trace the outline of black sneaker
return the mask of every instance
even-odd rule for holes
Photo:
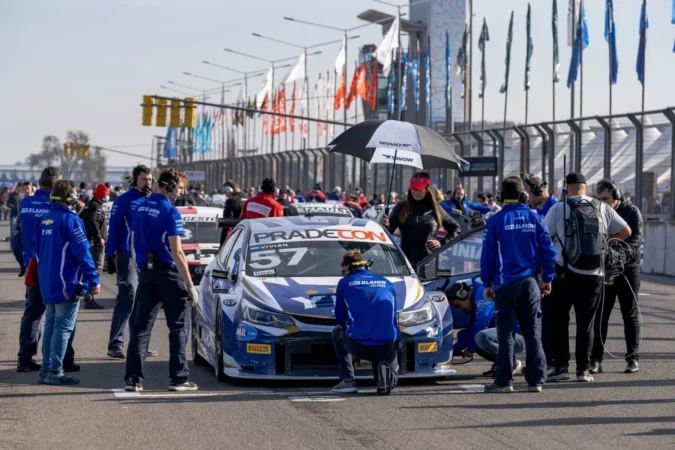
[[[484,387],[484,392],[489,393],[513,393],[514,389],[512,385],[502,386],[498,386],[497,384],[493,383]]]
[[[63,364],[63,368],[64,372],[80,372],[81,368],[80,365],[76,364],[73,362],[64,362]]]
[[[108,356],[112,358],[121,359],[125,359],[126,357],[124,351],[121,349],[110,349],[112,350],[108,350],[107,355]]]
[[[589,370],[590,374],[594,374],[603,373],[603,370],[601,362],[591,362],[590,368]]]
[[[491,368],[487,371],[482,373],[483,378],[484,377],[495,378],[496,374],[496,367],[494,363]]]
[[[639,371],[639,364],[637,360],[629,360],[626,367],[623,373],[634,373]]]
[[[26,271],[26,267],[24,266],[23,265],[20,269],[20,271],[18,275],[19,278],[23,277],[25,275]]]
[[[547,376],[547,381],[552,382],[561,381],[565,381],[570,379],[569,373],[567,367],[559,367],[561,368],[557,368]]]
[[[393,380],[392,371],[391,367],[389,363],[383,361],[378,364],[377,371],[378,375],[377,388],[377,395],[389,395],[393,388]]]
[[[42,367],[40,364],[31,359],[32,360],[24,361],[18,361],[17,364],[17,372],[24,373],[28,372],[41,371]]]
[[[175,381],[171,381],[169,391],[194,391],[198,390],[198,386],[193,382],[186,380],[181,381],[177,380]]]
[[[95,300],[91,300],[89,301],[85,301],[84,303],[84,307],[82,307],[86,310],[102,310],[106,308],[102,305],[98,304]]]
[[[127,378],[125,384],[125,391],[130,392],[138,392],[143,391],[143,387],[141,382],[133,379],[131,378]]]

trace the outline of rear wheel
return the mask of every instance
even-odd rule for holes
[[[215,374],[219,381],[226,381],[226,376],[224,373],[223,346],[223,314],[220,302],[218,302],[216,312],[216,329],[214,346],[216,354]]]
[[[199,366],[203,366],[207,364],[207,362],[198,352],[198,343],[199,335],[197,323],[197,312],[196,308],[192,307],[191,310],[191,342],[192,360],[195,365]]]

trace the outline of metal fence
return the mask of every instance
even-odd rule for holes
[[[445,138],[460,156],[496,156],[499,162],[497,178],[463,177],[455,171],[430,169],[432,184],[443,191],[454,188],[457,181],[461,180],[469,196],[479,192],[495,192],[500,181],[505,176],[532,173],[547,181],[550,191],[556,194],[561,192],[564,175],[563,160],[567,160],[567,171],[579,171],[585,175],[591,189],[602,178],[615,180],[624,193],[630,193],[634,203],[639,204],[645,213],[675,219],[675,199],[671,194],[671,188],[675,182],[675,137],[672,132],[675,121],[675,106],[661,110],[591,117],[446,134]],[[329,154],[324,147],[219,159],[187,162],[178,160],[174,165],[182,171],[198,170],[206,172],[206,189],[210,191],[221,188],[228,178],[236,181],[243,187],[258,186],[263,178],[273,175],[282,186],[302,191],[309,190],[316,183],[320,183],[327,191],[338,185],[348,192],[359,188],[368,195],[388,192],[392,166],[387,164],[369,164],[361,160],[339,154]],[[394,170],[393,192],[403,192],[415,168],[397,166]]]

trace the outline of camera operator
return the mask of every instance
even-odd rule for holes
[[[357,390],[352,357],[372,362],[373,374],[377,383],[377,394],[388,395],[397,386],[398,372],[397,350],[400,334],[397,321],[396,294],[393,284],[385,278],[371,273],[368,269],[369,264],[358,250],[350,250],[343,258],[341,266],[343,277],[338,283],[336,293],[335,314],[338,325],[334,329],[332,334],[335,351],[338,361],[340,382],[333,388],[333,392],[354,394]]]
[[[624,330],[627,350],[625,358],[627,363],[624,373],[636,373],[639,369],[639,338],[641,333],[637,300],[640,284],[640,252],[643,236],[643,220],[640,210],[634,205],[624,200],[621,193],[613,182],[608,180],[602,180],[595,186],[598,199],[612,208],[629,226],[632,234],[624,241],[626,245],[618,246],[626,261],[623,265],[623,273],[611,280],[607,280],[602,304],[600,308],[601,312],[596,315],[594,330],[594,338],[591,356],[591,373],[601,373],[609,319],[617,297],[619,302],[624,325]]]
[[[46,317],[42,347],[43,358],[41,371],[38,378],[38,383],[54,385],[72,385],[80,383],[78,379],[65,374],[63,366],[63,362],[68,344],[75,327],[80,298],[86,289],[93,295],[100,292],[99,276],[90,252],[90,247],[83,223],[73,210],[78,201],[78,193],[75,183],[69,180],[59,180],[54,185],[50,198],[52,202],[51,209],[41,217],[39,227],[35,233],[35,250],[39,287],[46,310]],[[60,266],[60,270],[53,269]]]
[[[160,308],[164,309],[169,334],[170,354],[169,359],[170,391],[197,390],[197,384],[188,381],[188,368],[186,360],[186,347],[190,314],[189,307],[197,305],[198,295],[192,282],[180,239],[183,234],[183,222],[180,214],[173,203],[185,188],[185,179],[173,169],[164,169],[159,178],[157,191],[139,206],[135,214],[131,239],[135,262],[139,270],[139,280],[135,311],[132,317],[133,323],[126,361],[125,390],[134,392],[142,390],[143,368],[154,323]]]
[[[529,392],[541,392],[546,374],[546,363],[541,341],[541,296],[550,293],[552,280],[555,274],[555,263],[556,253],[548,231],[541,218],[526,205],[528,198],[521,179],[517,177],[508,177],[502,183],[500,196],[504,204],[503,209],[490,217],[485,228],[481,258],[481,278],[485,287],[485,298],[495,301],[496,319],[499,346],[495,382],[485,387],[485,392],[513,392],[514,352],[514,336],[517,324],[519,324],[525,341],[527,370],[525,374]],[[538,285],[535,277],[540,266],[543,270],[542,282]]]
[[[554,239],[558,253],[556,264],[556,277],[554,281],[551,301],[553,306],[554,320],[554,330],[553,357],[556,366],[554,371],[547,376],[549,381],[569,380],[568,366],[570,357],[569,348],[569,311],[574,306],[577,324],[575,353],[577,382],[590,382],[594,380],[590,372],[590,360],[595,316],[600,304],[604,281],[604,267],[605,241],[607,236],[623,240],[631,236],[631,229],[623,219],[609,206],[586,195],[587,191],[586,179],[582,174],[573,172],[566,175],[567,195],[565,200],[551,207],[545,219],[546,225]]]

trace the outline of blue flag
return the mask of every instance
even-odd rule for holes
[[[213,151],[212,137],[211,128],[212,130],[211,123],[211,117],[207,115],[206,118],[206,124],[204,133],[205,135],[204,139],[205,143],[204,142],[203,150],[205,153],[209,153]]]
[[[412,55],[409,47],[408,53],[403,53],[401,59],[402,69],[402,73],[400,101],[401,112],[404,112],[406,108],[406,104],[407,84],[408,74],[412,59]]]
[[[568,88],[572,86],[576,81],[578,77],[579,68],[581,61],[581,53],[589,44],[589,37],[587,24],[585,14],[585,8],[582,0],[581,5],[581,12],[575,27],[575,32],[570,65],[567,84]]]
[[[200,118],[198,115],[196,122],[194,130],[193,147],[193,153],[201,153],[202,144],[201,143],[201,127],[202,127]]]
[[[167,130],[167,134],[166,138],[163,152],[163,156],[167,158],[173,158],[177,157],[177,129],[173,127],[169,127]]]
[[[426,49],[424,55],[424,64],[426,77],[425,82],[426,107],[429,111],[431,108],[431,79],[430,56],[430,37],[428,37]],[[419,103],[417,103],[416,107],[419,108]],[[418,70],[418,76],[419,74],[419,68]]]
[[[604,36],[610,47],[610,56],[611,60],[610,62],[611,84],[617,84],[618,66],[618,58],[616,42],[616,32],[614,16],[613,0],[606,0],[605,27]]]
[[[646,7],[648,1],[643,0],[640,17],[640,23],[639,30],[640,28],[639,47],[637,59],[636,68],[639,82],[644,85],[645,68],[646,39],[647,39],[646,32],[649,27],[649,25]]]
[[[388,112],[393,116],[395,112],[395,106],[394,97],[393,86],[395,82],[395,70],[390,70],[390,74],[387,94]]]
[[[415,111],[419,111],[420,85],[420,63],[419,54],[416,49],[411,56],[411,71],[413,86],[413,95],[414,105]]]
[[[446,108],[450,108],[452,101],[452,86],[451,75],[452,71],[451,58],[451,51],[449,35],[449,31],[446,29]]]

